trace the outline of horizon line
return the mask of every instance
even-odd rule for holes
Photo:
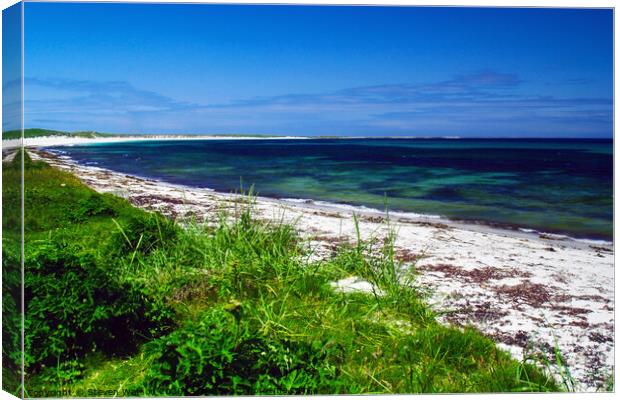
[[[39,129],[39,130],[69,134],[88,133],[106,135],[131,136],[234,136],[238,137],[242,136],[265,137],[286,137],[316,139],[422,139],[466,140],[471,139],[488,139],[501,140],[528,139],[541,140],[545,139],[580,140],[614,140],[614,136],[613,132],[610,136],[472,136],[450,135],[356,135],[339,134],[331,135],[302,135],[296,134],[274,133],[265,134],[261,133],[157,133],[103,132],[92,130],[83,130],[67,131],[55,129],[33,127],[29,128],[4,130],[3,129],[2,134],[10,132],[32,130]]]

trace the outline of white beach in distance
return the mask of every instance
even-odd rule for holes
[[[377,137],[357,136],[322,136],[318,137],[285,135],[245,136],[241,134],[240,135],[212,134],[208,135],[178,134],[156,134],[134,135],[129,134],[125,135],[117,135],[94,137],[66,136],[46,136],[23,138],[23,145],[27,147],[42,147],[105,143],[114,143],[134,141],[189,140],[297,140],[320,139],[377,139]],[[449,139],[453,140],[462,138],[458,136],[433,137],[431,136],[385,136],[378,139]],[[20,139],[9,139],[1,141],[3,149],[10,149],[20,146]]]
[[[567,363],[574,378],[581,382],[580,390],[595,390],[597,382],[591,379],[591,375],[613,368],[614,272],[614,256],[612,243],[574,240],[562,236],[507,230],[422,216],[415,218],[390,212],[390,225],[397,230],[396,250],[399,258],[407,265],[414,263],[419,274],[416,284],[433,292],[429,303],[440,313],[440,322],[462,326],[473,325],[518,359],[523,359],[528,342],[533,341],[546,348],[550,357],[556,344],[568,358]],[[141,178],[96,167],[79,165],[67,158],[40,151],[38,147],[154,140],[206,140],[303,139],[303,137],[203,136],[150,135],[88,138],[57,136],[26,138],[24,143],[33,159],[39,159],[77,176],[87,185],[100,192],[110,192],[126,198],[134,205],[182,220],[191,215],[206,221],[217,219],[217,212],[223,207],[233,209],[239,195],[220,193],[204,188],[194,188]],[[284,214],[286,221],[294,224],[315,250],[318,258],[330,255],[334,245],[354,242],[356,237],[353,214],[360,216],[360,230],[364,240],[374,235],[382,239],[387,233],[385,214],[378,211],[308,200],[282,200],[258,197],[256,203],[257,216],[267,219],[280,219]],[[333,284],[344,291],[369,290],[369,283],[351,277]]]
[[[116,136],[105,136],[92,138],[75,136],[46,136],[26,138],[23,139],[23,145],[27,147],[38,147],[61,146],[84,144],[109,143],[114,143],[134,141],[150,141],[173,140],[253,140],[268,139],[272,140],[293,139],[308,139],[308,137],[298,136],[267,136],[219,135],[120,135]],[[8,149],[20,146],[20,139],[9,139],[2,142],[3,149]]]

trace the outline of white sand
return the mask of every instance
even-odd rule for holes
[[[612,246],[579,242],[568,239],[552,240],[521,232],[507,231],[432,219],[395,217],[390,220],[399,233],[396,243],[399,257],[409,265],[415,260],[419,273],[417,284],[432,291],[430,301],[437,311],[443,312],[441,321],[458,325],[473,325],[521,360],[528,347],[540,350],[553,359],[553,348],[556,342],[565,358],[579,390],[592,391],[604,384],[614,365],[614,258]],[[114,193],[129,199],[133,204],[179,218],[194,216],[200,220],[213,220],[221,206],[234,208],[236,196],[217,193],[211,190],[184,187],[130,176],[98,168],[79,166],[69,160],[34,150],[32,158],[41,158],[58,168],[71,172],[97,191]],[[355,240],[355,231],[351,210],[258,198],[256,207],[261,218],[283,219],[293,222],[316,250],[318,258],[332,253],[335,243]],[[363,213],[360,225],[363,237],[384,236],[388,230],[381,216],[371,213]],[[369,285],[353,277],[334,284],[342,290],[369,290]]]
[[[152,135],[144,136],[120,135],[116,136],[89,138],[70,136],[43,136],[23,139],[23,145],[27,147],[67,146],[79,144],[112,143],[135,141],[185,140],[253,140],[268,139],[272,140],[277,139],[306,139],[306,137],[296,136],[271,136],[267,137],[239,136],[213,135]],[[20,146],[20,139],[2,140],[2,146],[4,150],[15,148]]]

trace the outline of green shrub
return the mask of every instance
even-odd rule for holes
[[[101,351],[108,354],[131,353],[145,339],[160,335],[169,326],[170,312],[137,288],[116,282],[109,273],[98,266],[93,253],[59,239],[51,239],[29,244],[26,254],[25,297],[26,304],[25,328],[26,368],[30,371],[35,371],[46,366],[55,365],[75,359],[90,351]]]
[[[77,201],[76,204],[67,205],[67,215],[72,222],[76,223],[83,222],[94,216],[116,216],[117,214],[113,208],[106,202],[104,197],[95,193],[90,193],[88,196]]]
[[[6,385],[9,375],[17,375],[21,365],[21,312],[20,308],[21,302],[21,268],[19,252],[19,245],[16,241],[10,240],[6,236],[3,238],[2,261],[2,349],[3,361],[2,363],[5,373],[3,381],[5,390],[8,389],[13,393],[16,389],[16,385],[11,385],[10,390]]]
[[[270,340],[260,335],[234,313],[219,307],[206,311],[198,322],[191,323],[167,336],[148,344],[146,349],[156,355],[145,377],[144,386],[147,395],[194,395],[289,394],[334,393],[340,384],[336,367],[330,363],[325,345],[318,340],[312,343]]]

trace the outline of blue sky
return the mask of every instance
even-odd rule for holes
[[[25,3],[25,127],[129,133],[249,133],[313,135],[380,135],[510,137],[611,137],[613,97],[612,10],[278,6]]]
[[[21,74],[22,76],[21,27],[22,16],[21,11],[21,4],[18,3],[2,11],[2,35],[3,39],[2,52],[2,83],[3,87],[2,94],[2,125],[3,131],[21,129],[22,119]]]

